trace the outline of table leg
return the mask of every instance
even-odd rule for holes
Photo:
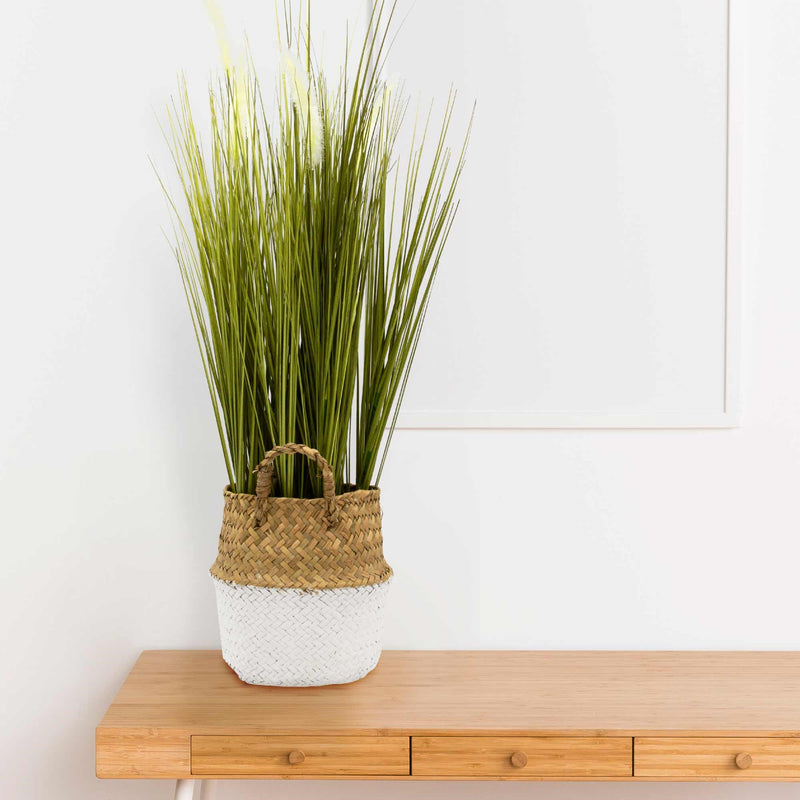
[[[174,800],[202,800],[203,788],[203,781],[192,779],[178,779],[176,782]]]

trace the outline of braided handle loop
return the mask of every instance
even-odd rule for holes
[[[274,472],[274,460],[280,455],[301,454],[314,461],[322,472],[323,488],[323,496],[327,503],[328,515],[332,524],[335,520],[335,483],[332,468],[324,457],[316,450],[305,445],[291,443],[284,445],[278,446],[267,452],[255,471],[258,471],[256,494],[259,499],[266,500],[270,497]]]

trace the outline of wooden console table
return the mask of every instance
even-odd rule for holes
[[[191,798],[195,781],[205,779],[552,780],[647,781],[800,781],[800,652],[657,652],[385,651],[375,672],[355,684],[303,689],[248,686],[240,682],[215,651],[147,651],[142,654],[96,730],[96,766],[98,778],[177,779],[176,798]]]

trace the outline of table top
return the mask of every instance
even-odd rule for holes
[[[192,734],[235,733],[418,735],[454,734],[628,736],[800,736],[800,652],[454,651],[385,651],[376,670],[354,684],[307,688],[260,687],[243,684],[223,661],[219,651],[144,651],[100,723],[98,733],[121,729],[180,730]]]

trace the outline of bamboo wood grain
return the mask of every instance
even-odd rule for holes
[[[190,734],[187,730],[164,728],[105,728],[101,726],[96,730],[96,774],[98,778],[168,778],[191,777],[190,753]]]
[[[684,782],[715,783],[731,782],[730,778],[715,776],[702,776],[690,777],[682,776],[663,777],[631,776],[627,777],[581,776],[527,776],[523,775],[493,776],[450,776],[406,775],[384,776],[352,775],[328,775],[324,776],[293,774],[279,774],[253,775],[208,774],[188,776],[204,780],[277,780],[286,781],[297,780],[302,781],[315,780],[336,781],[340,780],[353,781],[388,781],[411,782],[490,782],[559,782],[579,783],[583,782],[616,783],[680,783]],[[749,778],[752,782],[765,783],[791,783],[800,782],[800,778],[782,777]]]
[[[467,737],[444,736],[440,737],[412,737],[413,775],[475,776],[564,777],[585,776],[630,777],[632,773],[632,742],[630,738],[604,737]]]
[[[387,651],[375,671],[355,684],[301,689],[250,686],[242,683],[223,662],[218,651],[148,651],[142,654],[97,729],[97,774],[103,778],[191,777],[190,736],[436,736],[706,737],[800,738],[800,652],[651,652]],[[785,780],[779,776],[756,778],[751,766],[748,778],[700,775],[699,779]],[[659,779],[637,774],[633,779]]]
[[[384,776],[409,774],[409,737],[349,736],[193,736],[192,741],[192,774],[197,775],[213,774],[226,775],[305,775],[309,776],[354,775]]]
[[[627,735],[715,735],[800,736],[800,652],[658,652],[386,651],[374,673],[354,684],[298,689],[244,685],[223,662],[218,651],[148,651],[143,653],[100,724],[102,728],[179,728],[196,733],[314,733],[421,735],[455,734]]]
[[[690,779],[696,777],[717,777],[732,780],[755,781],[766,777],[781,778],[800,778],[800,740],[789,738],[715,738],[711,737],[683,738],[666,737],[654,738],[640,737],[635,740],[635,757],[634,772],[637,776],[660,777],[679,777]]]

